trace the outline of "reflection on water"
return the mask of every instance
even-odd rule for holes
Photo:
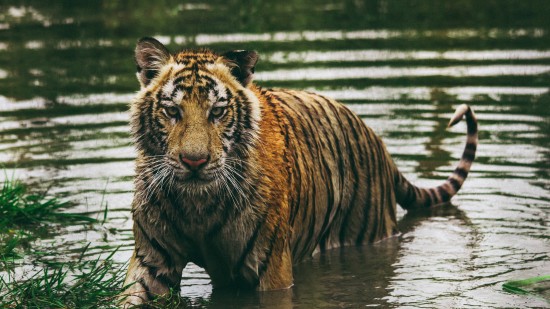
[[[483,66],[451,66],[443,68],[427,67],[403,68],[396,68],[388,66],[378,67],[370,67],[366,71],[365,67],[325,68],[306,68],[299,70],[278,70],[266,72],[259,72],[256,77],[261,81],[275,81],[318,80],[353,79],[360,79],[371,78],[382,79],[431,76],[464,77],[483,77],[499,75],[516,76],[539,75],[550,71],[550,65],[485,65]]]
[[[315,257],[296,268],[295,286],[291,290],[260,294],[212,290],[208,276],[197,266],[189,265],[182,280],[182,294],[210,308],[237,308],[278,307],[321,308],[373,306],[392,307],[545,307],[547,301],[531,296],[517,296],[503,292],[500,285],[507,280],[528,278],[549,273],[550,159],[550,37],[546,2],[538,2],[539,8],[517,0],[485,1],[475,8],[463,0],[450,3],[445,7],[411,1],[290,1],[286,8],[274,2],[252,3],[244,8],[239,1],[179,4],[164,0],[159,5],[139,0],[133,9],[99,0],[76,4],[68,1],[47,5],[40,1],[28,1],[20,5],[0,4],[0,163],[39,188],[52,187],[51,191],[78,202],[74,210],[100,217],[107,206],[109,214],[105,224],[91,227],[71,226],[59,231],[56,236],[33,244],[39,250],[53,253],[43,260],[77,259],[84,244],[91,242],[86,258],[93,258],[121,245],[117,260],[124,263],[132,252],[132,239],[129,207],[132,197],[133,159],[135,155],[129,135],[127,107],[138,87],[131,56],[136,39],[152,34],[175,50],[182,46],[207,46],[216,50],[251,48],[262,55],[257,70],[257,82],[267,87],[290,87],[319,92],[342,101],[382,136],[400,169],[414,182],[427,187],[440,183],[452,170],[464,146],[465,125],[445,128],[455,106],[463,102],[474,106],[480,121],[480,147],[471,175],[453,205],[414,215],[399,211],[401,236],[364,247],[335,250]],[[24,264],[17,270],[21,274],[33,268]]]

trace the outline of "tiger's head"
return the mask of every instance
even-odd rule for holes
[[[261,115],[260,104],[257,97],[249,88],[258,55],[252,51],[234,51],[219,55],[207,50],[185,50],[172,55],[163,44],[152,38],[143,38],[138,42],[135,52],[137,75],[141,88],[131,107],[132,119],[132,132],[142,165],[160,183],[175,185],[192,193],[207,192],[220,187],[223,182],[240,180],[239,168],[243,163],[257,140]]]

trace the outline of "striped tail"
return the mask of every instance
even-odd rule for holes
[[[448,127],[455,125],[465,116],[467,125],[467,141],[460,161],[453,173],[443,184],[432,188],[419,188],[410,183],[398,170],[396,173],[396,200],[406,210],[429,207],[448,202],[459,190],[463,184],[470,170],[473,161],[474,161],[478,140],[478,128],[476,116],[471,108],[467,104],[463,104],[458,107],[449,123]]]

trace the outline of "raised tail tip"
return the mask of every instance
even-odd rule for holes
[[[448,127],[451,127],[461,121],[461,120],[468,112],[473,113],[469,105],[465,104],[461,104],[461,105],[457,107],[454,114],[450,120],[448,124]]]

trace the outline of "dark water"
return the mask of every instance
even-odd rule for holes
[[[0,163],[20,178],[77,202],[76,210],[102,218],[106,206],[109,214],[104,225],[64,227],[55,237],[37,242],[34,248],[51,253],[41,259],[54,261],[78,258],[84,245],[91,242],[87,255],[91,258],[123,245],[116,259],[124,263],[131,255],[132,243],[130,212],[134,154],[129,135],[127,106],[138,87],[132,60],[134,44],[141,36],[154,36],[174,50],[183,47],[206,47],[221,51],[229,49],[256,49],[261,56],[256,78],[258,84],[270,87],[288,87],[317,91],[341,100],[357,113],[382,136],[401,170],[418,185],[431,186],[440,183],[452,170],[465,142],[465,125],[446,130],[446,124],[456,106],[465,102],[475,107],[480,123],[480,147],[471,175],[451,206],[411,216],[399,211],[401,236],[368,246],[334,251],[315,257],[296,268],[295,286],[290,291],[256,294],[213,292],[207,274],[192,264],[185,269],[182,294],[211,308],[281,308],[436,307],[548,307],[548,302],[541,297],[513,295],[502,291],[502,282],[550,274],[550,14],[548,1],[310,1],[225,1],[182,3],[174,1],[55,1],[32,1],[0,2]],[[38,267],[22,262],[17,270],[22,276]]]

